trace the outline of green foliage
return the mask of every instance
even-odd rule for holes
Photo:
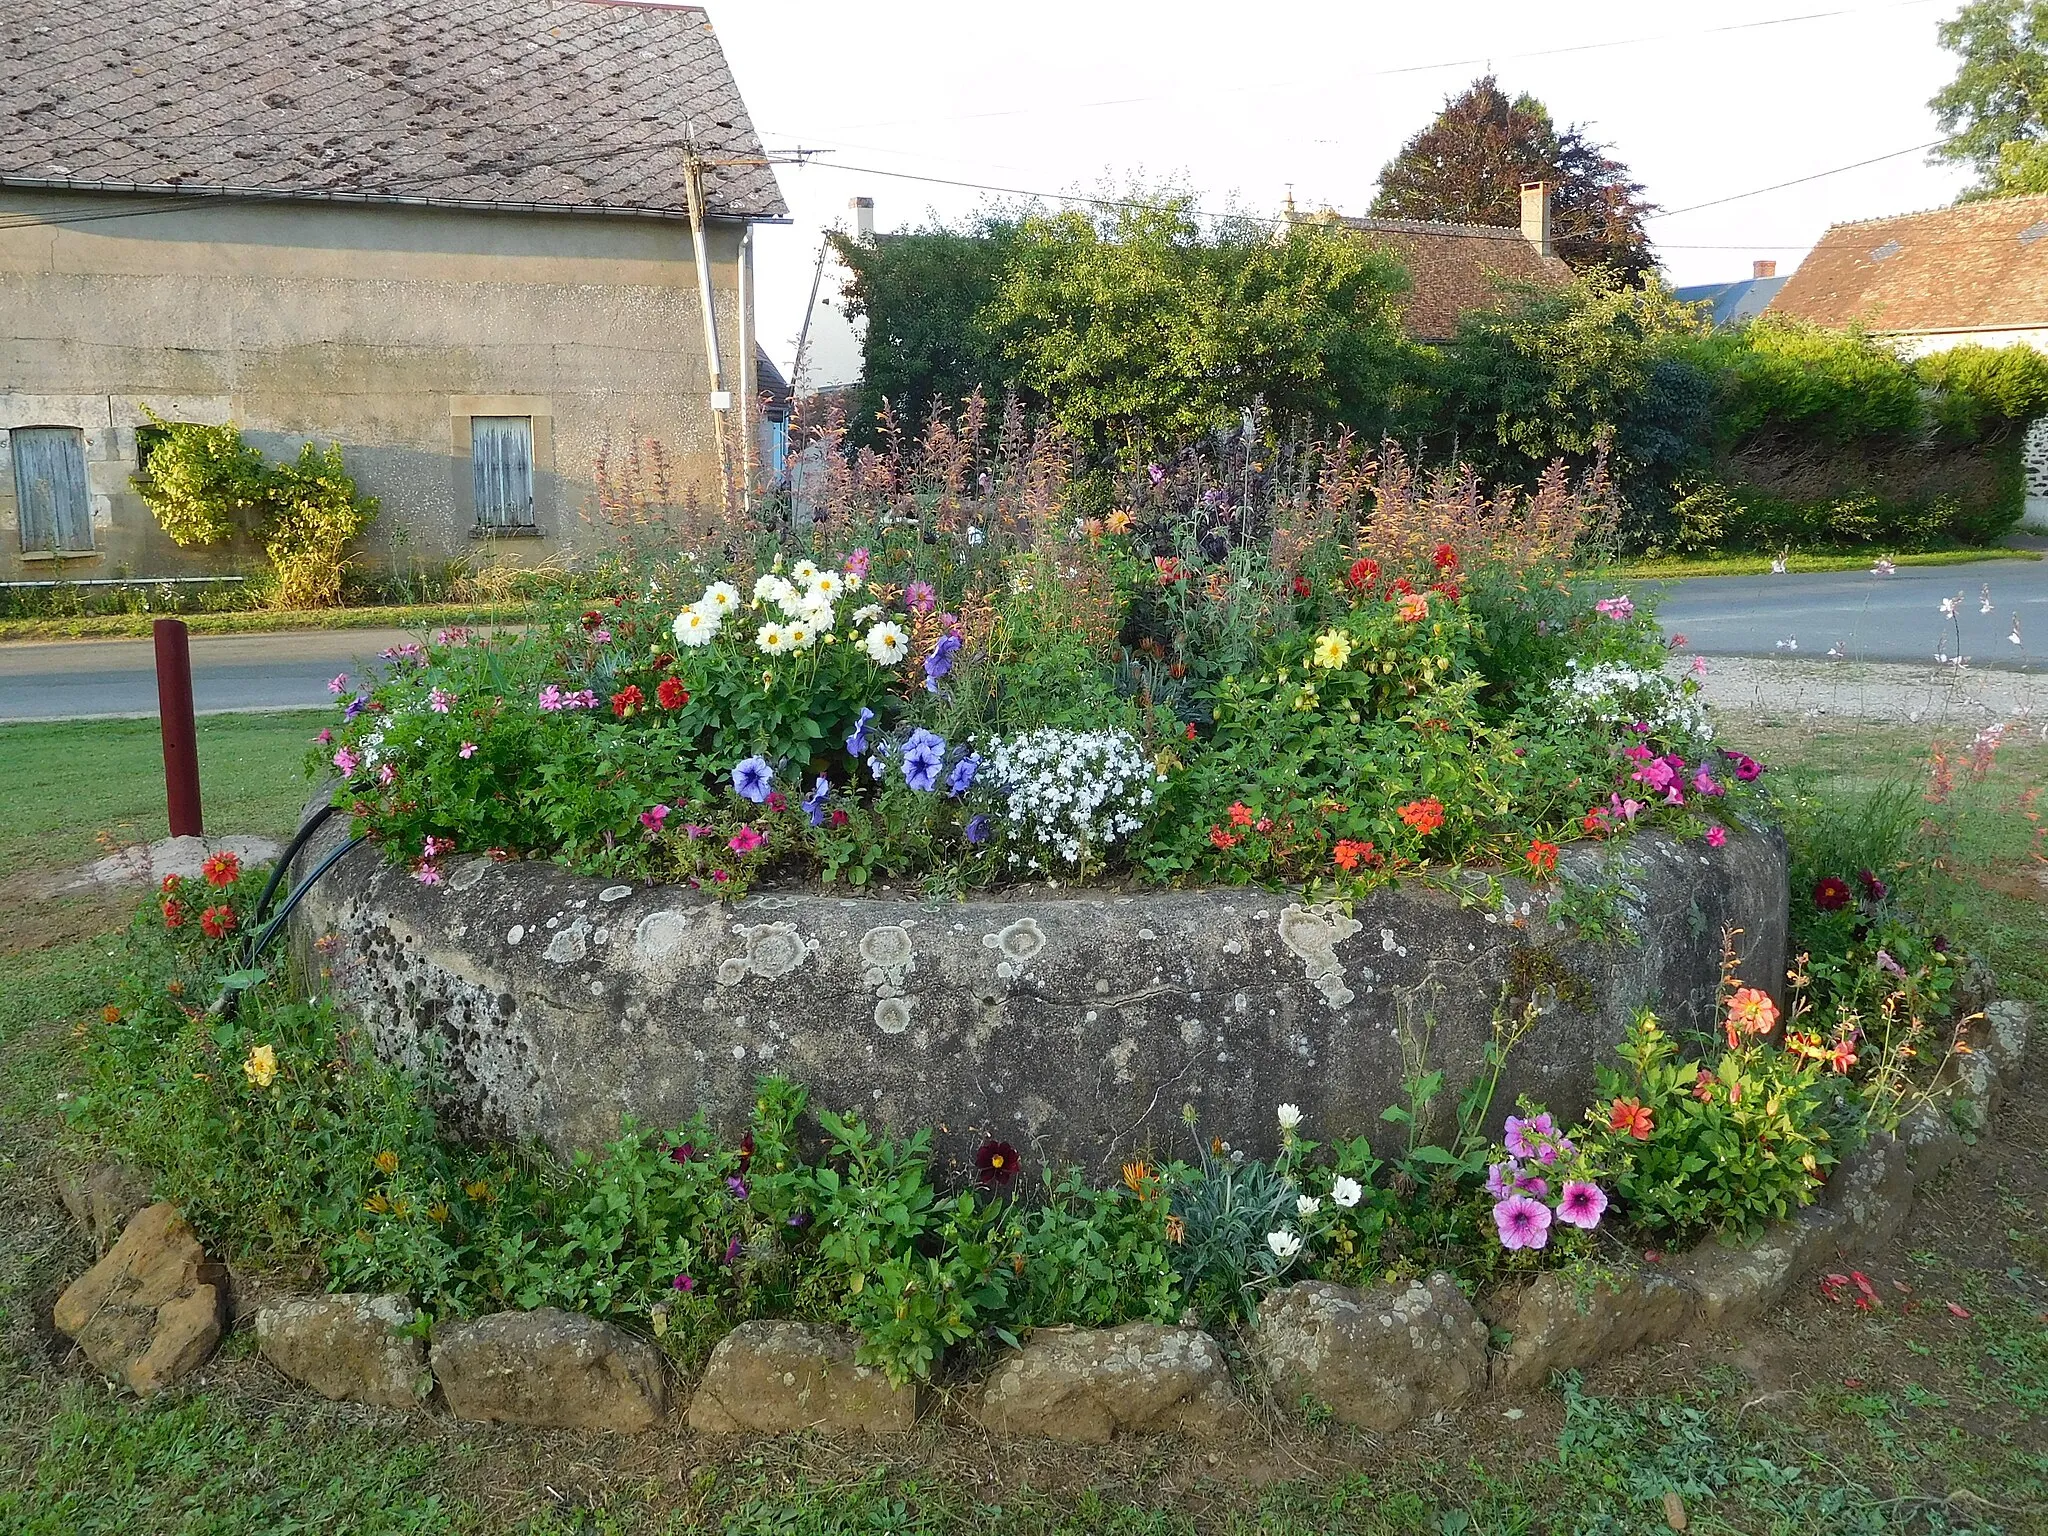
[[[1642,221],[1651,210],[1627,168],[1577,126],[1558,128],[1545,105],[1527,93],[1509,100],[1490,73],[1447,102],[1431,124],[1408,140],[1382,171],[1371,213],[1385,217],[1511,227],[1520,223],[1520,187],[1538,179],[1551,184],[1556,250],[1576,270],[1604,269],[1628,283],[1639,283],[1656,269]]]
[[[1723,443],[1739,443],[1762,432],[1795,433],[1834,442],[1856,439],[1904,437],[1920,429],[1924,419],[1920,385],[1912,366],[1888,344],[1861,333],[1828,330],[1766,315],[1744,326],[1695,339],[1687,351],[1717,379],[1716,430]]]
[[[2048,411],[2048,356],[2027,345],[1996,347],[1966,345],[1930,354],[1918,360],[1913,369],[1923,385],[1935,392],[1931,405],[1933,420],[1944,436],[1957,442],[1975,442],[2024,427]]]
[[[1648,1135],[1636,1136],[1637,1119],[1589,1110],[1588,1140],[1608,1169],[1632,1223],[1647,1231],[1685,1236],[1718,1229],[1743,1236],[1809,1202],[1836,1156],[1823,1123],[1826,1098],[1819,1069],[1773,1048],[1739,1042],[1712,1067],[1696,1060],[1680,1060],[1677,1047],[1646,1012],[1620,1049],[1627,1071],[1600,1070],[1602,1100],[1623,1102],[1647,1117]]]
[[[1960,56],[1956,76],[1928,102],[1947,137],[1937,152],[1943,158],[1973,166],[1981,177],[1976,195],[2012,195],[2001,187],[2001,172],[2010,161],[2006,152],[2015,145],[2024,148],[2048,135],[2048,5],[2039,0],[1971,0],[1954,16],[1938,24],[1941,46]]]
[[[1167,444],[1231,424],[1257,400],[1284,416],[1355,419],[1385,393],[1404,353],[1395,302],[1407,282],[1397,263],[1341,231],[1299,225],[1275,243],[1258,228],[1228,226],[1206,237],[1185,197],[1156,205],[1128,205],[1099,221],[1077,213],[1028,217],[1015,233],[1002,285],[983,322],[1002,339],[1019,381],[1092,454],[1140,461]]]
[[[339,445],[304,444],[296,463],[272,466],[232,426],[166,422],[151,413],[153,438],[144,469],[132,482],[166,533],[182,547],[219,544],[242,532],[259,539],[276,572],[275,602],[282,607],[324,607],[338,603],[347,569],[346,550],[377,515],[377,499],[361,496],[344,466]]]

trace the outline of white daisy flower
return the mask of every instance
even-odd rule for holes
[[[870,603],[857,610],[853,616],[853,623],[858,626],[868,624],[882,617],[883,609],[880,604]]]
[[[814,562],[807,559],[798,562],[791,571],[791,577],[796,583],[809,584],[821,573]]]
[[[785,579],[776,573],[768,572],[758,577],[752,588],[752,596],[755,601],[769,601],[778,588],[787,585]]]
[[[783,626],[771,622],[761,625],[758,631],[756,643],[760,650],[768,654],[779,654],[788,648],[786,632]]]
[[[835,602],[846,589],[845,580],[838,571],[824,570],[816,573],[808,582],[809,596],[813,601],[822,600],[828,602]]]
[[[859,591],[864,586],[864,578],[857,572],[848,571],[841,574],[841,580],[844,592],[850,595]]]
[[[815,641],[816,632],[806,624],[798,622],[788,625],[783,632],[785,650],[792,651],[801,651],[810,647]]]
[[[722,617],[737,607],[741,600],[739,591],[729,583],[720,581],[708,587],[697,606]]]
[[[672,627],[675,640],[682,646],[693,648],[709,643],[719,631],[722,622],[715,612],[708,612],[694,605],[679,613]]]
[[[865,650],[878,665],[893,666],[901,662],[908,653],[909,645],[908,637],[902,628],[893,622],[882,622],[870,629],[863,642]]]

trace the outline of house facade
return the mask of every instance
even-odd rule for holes
[[[761,435],[752,304],[752,226],[787,213],[704,10],[586,0],[455,0],[368,6],[349,0],[141,0],[76,23],[24,0],[0,3],[0,579],[142,577],[215,569],[221,555],[176,548],[129,484],[142,465],[149,419],[234,423],[271,459],[291,458],[305,441],[337,442],[362,491],[381,500],[368,558],[454,560],[482,551],[527,562],[573,560],[610,537],[606,495],[626,460],[661,464],[659,500],[714,504],[757,465]],[[693,223],[688,188],[694,174],[703,196]]]
[[[1826,328],[1859,328],[1891,341],[1908,356],[1922,356],[1968,343],[1991,346],[2029,345],[2048,354],[2048,196],[1987,200],[1892,217],[1831,226],[1772,301],[1768,312]],[[2048,532],[2048,417],[2031,424],[2023,450],[2028,482],[2024,527]]]

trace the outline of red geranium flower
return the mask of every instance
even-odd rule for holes
[[[1377,864],[1379,860],[1371,841],[1358,841],[1345,839],[1338,842],[1332,852],[1333,862],[1342,869],[1349,871],[1356,869],[1362,861],[1370,867]]]
[[[1346,579],[1354,591],[1365,591],[1378,580],[1381,574],[1381,568],[1377,562],[1369,558],[1360,558],[1350,566]]]
[[[161,905],[164,923],[167,929],[176,929],[183,926],[186,920],[184,904],[175,898],[166,898]]]
[[[977,1149],[975,1160],[978,1180],[985,1186],[1007,1189],[1016,1176],[1019,1164],[1016,1149],[1005,1141],[988,1140]]]
[[[1555,870],[1560,851],[1556,844],[1537,839],[1532,841],[1525,857],[1533,872],[1540,874],[1547,874]]]
[[[1848,884],[1837,876],[1827,876],[1817,882],[1813,889],[1812,895],[1815,906],[1823,912],[1834,912],[1842,910],[1850,904],[1852,897]]]
[[[626,718],[643,707],[645,702],[643,691],[636,685],[629,685],[612,696],[610,702],[615,717]]]
[[[1438,829],[1444,822],[1444,806],[1434,796],[1405,804],[1396,811],[1400,819],[1421,835],[1426,836]]]
[[[1240,836],[1225,832],[1219,825],[1212,825],[1209,835],[1209,839],[1217,848],[1226,850],[1236,845],[1240,840]]]
[[[237,925],[236,916],[232,907],[227,905],[216,905],[205,909],[201,916],[202,932],[209,938],[218,939],[233,931]]]
[[[231,851],[221,850],[208,857],[202,865],[201,873],[207,884],[220,889],[233,885],[240,875],[239,857]]]
[[[1254,820],[1254,813],[1241,802],[1235,802],[1229,807],[1228,816],[1233,826],[1241,826],[1250,825]]]

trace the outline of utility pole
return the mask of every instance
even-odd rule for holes
[[[725,384],[714,306],[705,229],[704,172],[706,164],[697,147],[694,128],[689,131],[685,155],[685,187],[700,307],[702,315],[714,442],[719,470],[722,509],[731,512],[732,472],[726,432],[726,416],[731,406],[731,392]]]

